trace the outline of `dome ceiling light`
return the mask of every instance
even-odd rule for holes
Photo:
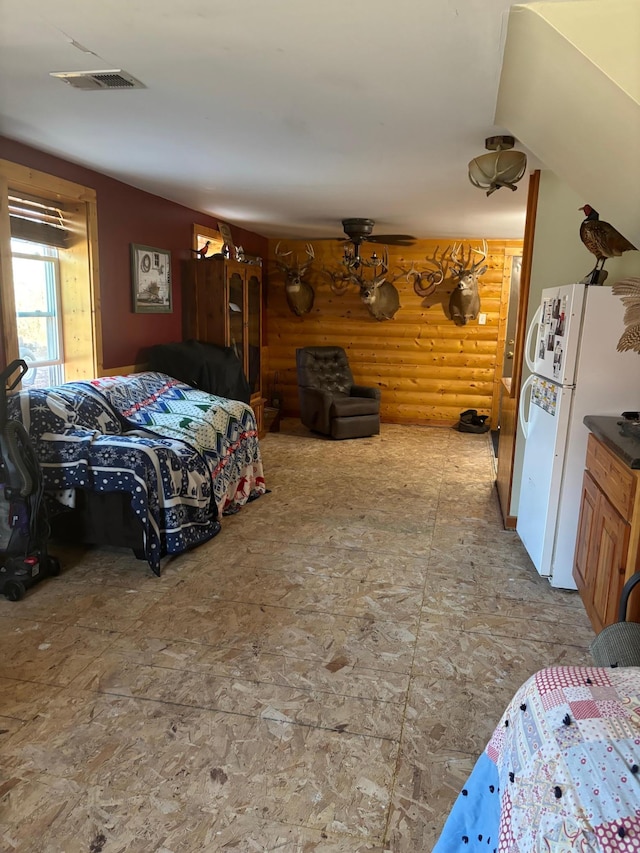
[[[469,180],[475,187],[486,190],[487,197],[500,187],[508,187],[513,191],[517,190],[515,185],[524,175],[526,170],[527,158],[523,152],[512,150],[515,142],[514,136],[495,136],[485,139],[485,146],[491,153],[482,155],[471,160],[468,165]]]

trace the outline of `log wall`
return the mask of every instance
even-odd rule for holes
[[[488,242],[487,270],[480,280],[481,312],[487,315],[485,326],[476,320],[459,327],[446,316],[453,283],[445,281],[432,296],[420,298],[405,277],[393,281],[400,294],[400,308],[392,320],[376,321],[359,298],[357,286],[352,284],[344,295],[334,295],[322,266],[337,267],[343,249],[339,241],[317,241],[314,246],[316,256],[307,279],[315,289],[315,303],[310,313],[299,318],[291,312],[286,302],[283,276],[273,267],[273,254],[277,241],[269,241],[269,262],[265,267],[264,358],[265,372],[263,386],[270,401],[275,383],[284,416],[299,416],[294,350],[301,346],[338,345],[346,348],[356,383],[380,387],[382,395],[381,417],[384,422],[426,424],[454,424],[462,410],[475,407],[480,414],[495,415],[502,357],[509,279],[505,259],[510,270],[511,254],[522,245],[519,241],[492,240]],[[417,241],[411,248],[389,248],[390,275],[397,274],[399,266],[409,269],[413,260],[418,267],[436,248],[449,246],[451,239]],[[285,248],[305,258],[304,242],[288,241]],[[360,254],[366,257],[375,246],[365,243]]]

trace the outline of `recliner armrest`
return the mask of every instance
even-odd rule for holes
[[[301,420],[303,424],[311,429],[330,435],[330,407],[334,396],[329,392],[318,389],[301,386],[299,386],[299,395],[301,410]]]
[[[380,400],[381,398],[381,393],[379,388],[367,386],[353,385],[350,389],[350,396],[361,397],[365,397]]]

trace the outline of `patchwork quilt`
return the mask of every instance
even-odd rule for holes
[[[535,674],[517,691],[454,805],[433,853],[579,853],[637,853],[640,849],[640,668],[551,667]]]

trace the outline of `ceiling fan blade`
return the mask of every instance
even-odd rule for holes
[[[366,238],[366,242],[382,243],[383,244],[401,246],[411,246],[415,241],[415,237],[408,235],[397,234],[395,235],[373,235]]]
[[[400,246],[410,246],[414,244],[416,238],[412,235],[400,234],[391,234],[375,235],[371,233],[375,223],[373,219],[352,218],[342,220],[342,224],[345,233],[345,237],[326,237],[316,238],[319,240],[333,240],[343,242],[351,242],[357,247],[366,242],[381,244]]]

